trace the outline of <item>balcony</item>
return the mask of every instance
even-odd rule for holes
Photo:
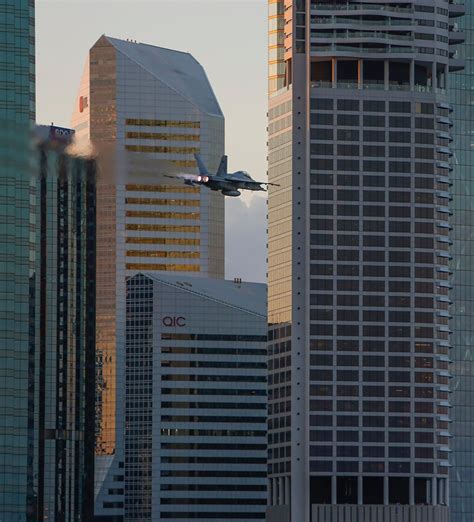
[[[332,41],[336,40],[364,40],[368,39],[381,40],[393,40],[414,41],[413,35],[401,35],[380,31],[352,31],[348,30],[344,33],[340,32],[340,31],[335,34],[331,31],[321,31],[311,35],[311,41],[315,40],[328,39]]]
[[[331,55],[340,56],[350,56],[367,54],[372,55],[377,54],[382,55],[387,54],[408,55],[412,55],[415,51],[414,47],[410,46],[390,46],[388,45],[384,47],[368,47],[332,44],[324,45],[318,45],[312,44],[311,49],[312,53],[316,53],[323,56]]]
[[[464,15],[465,13],[465,4],[462,2],[457,2],[456,0],[452,0],[449,4],[449,17],[452,18],[460,17]]]
[[[312,6],[312,11],[333,11],[337,10],[350,11],[374,11],[372,10],[397,13],[403,13],[410,14],[414,12],[413,7],[403,7],[384,5],[375,4],[371,5],[365,4],[364,5],[358,4],[317,4]]]
[[[311,20],[312,26],[325,25],[346,25],[358,27],[361,26],[394,26],[398,28],[401,26],[414,26],[414,20],[410,18],[404,19],[392,19],[390,18],[382,20],[370,20],[340,17],[336,16],[329,16],[327,17],[317,17]]]
[[[465,34],[463,31],[455,30],[450,30],[449,33],[449,45],[458,44],[462,44],[465,40]]]

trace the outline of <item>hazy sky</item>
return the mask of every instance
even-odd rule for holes
[[[266,68],[267,46],[267,0],[36,0],[37,48],[37,122],[68,126],[79,82],[88,50],[102,34],[124,39],[128,38],[142,42],[189,52],[204,66],[226,118],[226,146],[230,169],[246,169],[257,180],[266,180],[266,124],[267,98]],[[266,270],[266,199],[259,195],[246,194],[243,198],[226,198],[226,277],[231,278],[237,276],[249,281],[264,281]]]

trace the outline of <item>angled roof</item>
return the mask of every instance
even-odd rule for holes
[[[118,51],[145,69],[151,74],[207,114],[224,116],[203,67],[191,54],[146,44],[136,43],[105,36],[107,40]]]
[[[260,283],[246,283],[248,282],[237,283],[229,280],[194,277],[175,275],[163,275],[155,273],[144,273],[143,275],[155,281],[201,297],[213,300],[234,308],[264,317],[267,317],[267,285]]]

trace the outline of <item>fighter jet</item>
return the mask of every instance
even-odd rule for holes
[[[273,183],[254,181],[246,171],[239,171],[232,173],[228,173],[227,168],[227,155],[223,156],[216,174],[212,175],[209,173],[202,159],[199,154],[195,154],[195,158],[198,165],[199,175],[187,174],[178,174],[176,177],[183,179],[186,185],[195,186],[204,186],[214,191],[221,191],[224,196],[237,197],[241,195],[241,190],[260,191],[266,191],[269,185],[280,186]]]

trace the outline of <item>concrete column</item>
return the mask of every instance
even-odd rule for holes
[[[331,502],[333,505],[337,504],[337,478],[334,474],[331,478]]]
[[[279,479],[273,478],[272,481],[272,494],[273,498],[272,501],[272,505],[274,506],[278,505],[278,491],[277,480]]]
[[[332,60],[332,84],[333,88],[336,87],[337,83],[337,60],[338,59],[334,58]]]
[[[363,89],[363,61],[364,60],[360,59],[358,61],[358,87],[359,89]]]
[[[358,476],[358,480],[357,484],[358,488],[357,492],[358,500],[358,505],[362,505],[363,503],[363,478],[362,476]]]
[[[383,498],[384,505],[389,505],[389,479],[386,475],[384,478],[384,491],[383,489],[384,500]]]
[[[388,90],[389,88],[389,62],[390,61],[386,60],[384,62],[384,86],[385,90]]]
[[[432,478],[432,505],[435,506],[438,504],[437,495],[437,480],[434,476],[434,478]]]
[[[410,505],[414,505],[415,503],[415,487],[414,478],[415,477],[411,476],[409,478],[409,503]]]
[[[414,91],[415,87],[415,62],[416,61],[412,60],[410,62],[410,90],[413,91]]]
[[[432,88],[434,92],[438,87],[437,82],[437,69],[436,64],[434,61],[432,64]]]

